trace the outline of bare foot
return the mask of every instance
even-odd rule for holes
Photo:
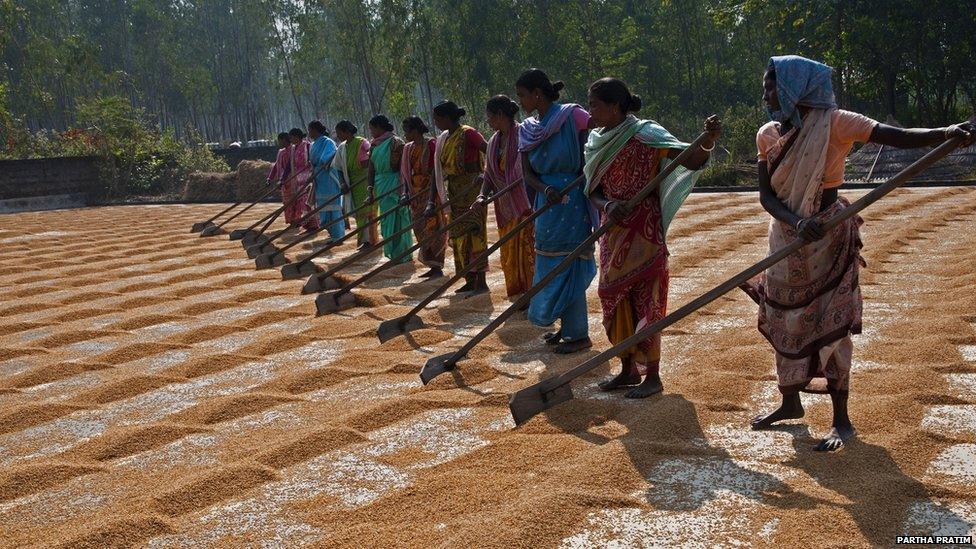
[[[573,341],[567,341],[560,343],[553,348],[553,352],[557,354],[570,354],[582,351],[592,347],[592,342],[589,337],[587,337]]]
[[[784,396],[783,402],[779,408],[768,414],[757,416],[751,420],[751,426],[753,430],[758,430],[767,428],[779,421],[790,419],[799,419],[805,416],[805,412],[799,399],[799,395],[794,395],[791,397]]]
[[[653,373],[647,375],[644,381],[639,385],[625,394],[625,398],[634,399],[646,398],[652,395],[663,391],[663,384],[658,373]]]
[[[821,440],[814,448],[815,451],[824,452],[832,452],[841,449],[847,441],[856,436],[856,431],[850,423],[845,425],[834,426],[824,439]]]
[[[546,333],[543,337],[545,344],[551,346],[559,344],[562,336],[561,331],[559,331]]]
[[[610,379],[601,382],[597,385],[601,391],[608,392],[617,389],[636,385],[640,383],[641,379],[640,374],[628,374],[621,370],[621,373]]]

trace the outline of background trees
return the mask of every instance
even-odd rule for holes
[[[163,131],[185,140],[196,130],[208,141],[255,140],[320,117],[330,125],[345,117],[361,124],[373,113],[384,112],[395,120],[414,113],[427,117],[432,103],[448,97],[468,107],[470,123],[481,125],[483,101],[495,93],[512,94],[515,77],[527,67],[538,66],[567,83],[566,98],[583,102],[587,83],[603,75],[622,76],[646,100],[644,113],[689,137],[707,113],[724,114],[732,132],[725,145],[734,155],[751,155],[754,126],[763,119],[759,104],[761,72],[770,54],[798,53],[827,61],[835,67],[839,103],[879,118],[894,117],[904,124],[938,125],[956,121],[976,107],[976,71],[971,70],[976,47],[976,12],[967,0],[804,0],[288,0],[0,0],[0,130],[8,142],[13,130],[67,129],[84,123],[78,106],[102,97],[119,96],[146,112]]]

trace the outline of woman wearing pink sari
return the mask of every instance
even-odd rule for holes
[[[760,305],[758,329],[774,348],[779,389],[784,398],[779,409],[752,419],[753,429],[767,428],[781,420],[803,418],[800,391],[829,393],[833,407],[832,430],[815,446],[818,451],[835,451],[856,434],[847,412],[853,345],[851,336],[861,333],[862,298],[857,275],[864,263],[860,256],[862,218],[855,216],[826,233],[822,224],[848,206],[850,201],[838,195],[838,187],[843,183],[844,161],[855,142],[873,142],[901,148],[929,146],[958,135],[967,138],[966,147],[974,140],[976,129],[972,123],[936,129],[902,129],[880,124],[862,115],[837,108],[832,90],[830,67],[799,56],[772,57],[764,77],[764,99],[773,120],[762,127],[757,134],[760,201],[772,218],[769,229],[770,251],[777,251],[799,236],[810,243],[742,287]],[[822,377],[826,382],[810,383]]]
[[[289,136],[292,144],[291,171],[294,175],[284,187],[282,192],[283,198],[286,202],[297,194],[300,196],[285,210],[285,220],[291,226],[312,209],[311,202],[315,194],[310,192],[309,185],[313,175],[309,155],[311,143],[301,129],[294,128],[289,131]],[[304,222],[304,228],[308,231],[317,229],[319,225],[317,216],[311,216]],[[287,191],[288,198],[284,198]]]
[[[518,138],[519,124],[514,120],[520,106],[506,95],[497,95],[488,101],[486,108],[489,126],[496,131],[490,138],[487,144],[484,182],[480,193],[474,204],[482,208],[488,196],[518,182],[515,186],[495,201],[496,224],[499,237],[506,235],[519,223],[533,212],[522,176],[520,157],[518,150]],[[505,278],[507,296],[511,298],[525,292],[531,287],[534,270],[534,226],[530,224],[520,230],[518,236],[503,244],[500,251],[502,268]]]
[[[289,138],[289,134],[285,132],[280,132],[278,136],[279,151],[277,153],[276,160],[272,165],[267,178],[267,184],[272,185],[280,183],[287,180],[290,174],[291,164],[291,152],[292,148]]]

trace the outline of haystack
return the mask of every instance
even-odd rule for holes
[[[188,176],[183,192],[183,201],[193,202],[250,201],[259,196],[260,192],[266,189],[266,179],[272,163],[264,161],[241,161],[236,171],[225,173],[214,173],[194,172]]]
[[[186,202],[215,202],[226,201],[233,197],[237,176],[236,172],[220,173],[214,173],[194,172],[189,175],[184,187],[182,200]]]
[[[235,192],[235,199],[238,201],[252,201],[264,191],[267,189],[267,176],[272,165],[270,162],[259,160],[242,160],[237,167],[237,178]]]

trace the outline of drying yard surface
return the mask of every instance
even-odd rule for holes
[[[538,329],[518,315],[485,341],[456,371],[423,387],[416,373],[428,357],[455,349],[508,304],[496,257],[489,275],[493,293],[464,300],[449,293],[421,314],[427,327],[379,345],[376,324],[402,314],[440,282],[419,281],[420,267],[397,266],[356,292],[362,306],[316,319],[313,296],[299,295],[303,281],[281,281],[278,270],[256,271],[237,241],[188,233],[190,225],[218,211],[216,206],[128,206],[0,216],[0,545],[85,547],[474,546],[586,547],[595,545],[892,546],[896,535],[975,535],[976,516],[976,189],[900,190],[865,212],[865,334],[857,336],[850,414],[861,436],[840,452],[824,456],[810,449],[829,427],[830,406],[825,396],[806,395],[807,417],[774,431],[751,432],[747,420],[777,403],[771,350],[755,329],[756,306],[742,293],[730,294],[670,329],[663,340],[665,393],[640,402],[593,391],[610,366],[574,383],[576,398],[514,429],[507,407],[507,394],[577,364],[593,353],[557,357],[544,351]],[[766,219],[754,194],[694,194],[671,228],[671,306],[675,308],[765,255]],[[590,323],[596,349],[606,348],[594,284],[590,294]],[[264,204],[230,224],[244,227],[272,207]],[[318,260],[325,266],[352,252],[347,245]],[[362,273],[381,259],[377,254],[346,274]]]

